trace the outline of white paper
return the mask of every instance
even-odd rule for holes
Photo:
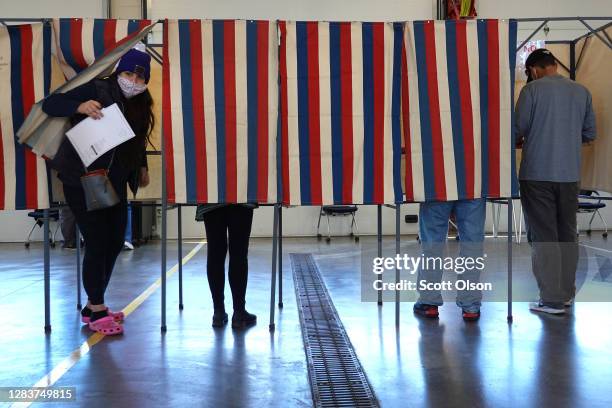
[[[66,132],[66,135],[74,147],[85,166],[87,167],[105,153],[135,136],[133,131],[116,103],[106,108],[102,108],[103,117],[100,119],[95,119],[88,117]]]
[[[527,77],[525,73],[525,63],[527,58],[531,53],[537,49],[541,48],[545,48],[546,45],[545,40],[532,40],[525,43],[521,49],[517,52],[516,67],[516,78],[523,81],[526,81]]]

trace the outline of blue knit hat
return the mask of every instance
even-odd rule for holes
[[[133,48],[124,54],[118,64],[115,72],[118,74],[125,71],[133,72],[141,75],[145,78],[145,83],[148,83],[150,78],[150,66],[151,56],[147,53]]]

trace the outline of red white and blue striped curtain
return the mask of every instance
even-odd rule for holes
[[[0,26],[0,210],[11,210],[49,208],[49,196],[47,172],[44,160],[38,157],[26,146],[18,143],[15,135],[35,102],[45,97],[50,90],[51,28],[45,24],[33,24],[31,25],[22,25]]]
[[[118,43],[130,38],[137,34],[144,28],[152,24],[151,20],[126,20],[104,19],[61,18],[53,20],[55,43],[55,51],[62,70],[66,78],[70,79],[89,66],[97,59],[116,47]]]
[[[163,124],[166,156],[167,198],[170,203],[272,203],[277,201],[276,140],[278,114],[278,45],[276,24],[268,21],[200,20],[167,20],[164,26],[163,103]]]
[[[405,190],[407,201],[446,201],[484,197],[514,197],[518,195],[518,185],[516,177],[513,131],[513,99],[516,40],[516,21],[489,20],[419,21],[406,23],[405,36],[406,54],[403,61],[402,116],[404,143],[406,153]]]
[[[280,126],[282,203],[293,205],[364,204],[378,204],[402,202],[401,175],[401,130],[399,125],[400,107],[401,60],[403,26],[389,23],[329,22],[283,22],[279,23],[280,37],[280,80],[281,102]]]

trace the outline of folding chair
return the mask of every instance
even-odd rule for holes
[[[591,228],[595,215],[598,215],[604,227],[604,231],[602,235],[606,239],[608,235],[608,228],[606,223],[599,210],[606,207],[606,203],[602,202],[602,198],[598,198],[599,194],[597,191],[589,190],[581,190],[579,195],[579,199],[593,200],[594,201],[581,201],[579,200],[577,213],[580,214],[591,213],[592,215],[589,221],[588,228],[586,231],[587,235],[590,235],[592,231]]]
[[[491,203],[492,216],[493,224],[492,222],[493,233],[493,237],[496,238],[498,237],[501,214],[500,214],[502,205],[508,205],[507,199],[488,198],[487,202]],[[522,206],[520,207],[518,221],[516,217],[515,210],[516,205],[513,205],[512,212],[513,226],[515,235],[515,239],[516,243],[520,244],[522,236],[522,223],[523,213]]]
[[[342,216],[352,216],[350,237],[354,237],[355,242],[359,242],[358,230],[356,221],[355,214],[357,210],[357,206],[349,206],[332,205],[328,206],[321,206],[320,211],[317,227],[317,238],[320,240],[323,236],[319,233],[321,217],[325,215],[327,219],[327,229],[328,233],[326,238],[326,242],[330,243],[331,239],[330,224],[329,217]],[[356,234],[353,233],[353,225],[355,228]]]
[[[44,224],[44,211],[41,209],[35,209],[37,210],[28,213],[28,217],[34,218],[34,224],[28,234],[24,246],[27,248],[29,248],[31,241],[31,236],[34,230],[37,226],[41,228]],[[50,244],[53,249],[56,244],[56,236],[60,226],[59,221],[59,209],[55,209],[49,209],[48,214],[50,221],[55,221],[57,224],[55,230],[52,235],[50,240]]]

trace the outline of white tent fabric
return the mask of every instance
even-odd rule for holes
[[[585,47],[581,63],[577,71],[576,80],[588,88],[592,94],[594,111],[596,116],[596,126],[597,138],[593,144],[583,148],[581,188],[608,192],[612,194],[612,74],[612,50],[597,37],[590,37],[579,42],[576,47],[577,55]],[[608,36],[612,36],[612,27],[606,30]]]

